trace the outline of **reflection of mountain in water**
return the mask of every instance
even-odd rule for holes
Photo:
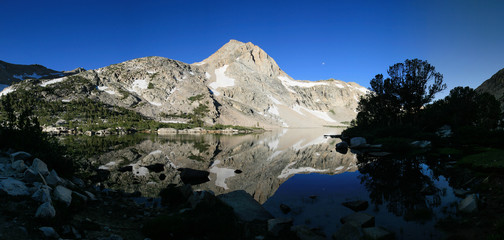
[[[321,129],[289,129],[257,135],[229,136],[207,135],[176,135],[145,140],[136,145],[122,149],[109,152],[90,160],[93,165],[99,166],[102,172],[110,171],[110,176],[102,182],[106,188],[119,189],[129,192],[139,191],[145,196],[157,196],[159,190],[171,183],[182,184],[178,168],[188,168],[206,171],[210,172],[210,181],[193,187],[194,189],[209,190],[213,191],[217,194],[242,189],[253,195],[255,199],[262,203],[275,193],[279,186],[290,177],[298,173],[318,172],[329,174],[336,174],[344,172],[357,170],[355,155],[350,153],[343,155],[334,151],[334,146],[340,140],[334,139],[325,139],[322,134],[337,133],[339,129]]]

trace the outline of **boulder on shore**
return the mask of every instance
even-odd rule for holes
[[[173,128],[159,128],[157,131],[158,135],[166,135],[177,134],[177,129]]]
[[[36,173],[39,173],[45,176],[49,175],[49,171],[47,167],[46,163],[45,163],[41,160],[37,158],[36,157],[33,161],[32,166],[31,164],[30,169]]]
[[[50,202],[46,202],[42,204],[41,204],[38,208],[35,215],[36,218],[53,218],[56,216],[56,212],[55,209]]]
[[[6,179],[0,180],[0,194],[4,193],[11,196],[27,196],[30,194],[26,185],[22,182],[18,180],[12,178],[8,178]]]
[[[55,199],[64,203],[68,206],[71,204],[72,198],[72,190],[69,189],[60,185],[56,187],[53,192]]]

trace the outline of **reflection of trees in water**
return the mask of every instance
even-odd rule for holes
[[[369,197],[376,208],[385,203],[388,211],[398,216],[403,216],[406,220],[423,221],[433,218],[432,207],[440,206],[441,202],[441,191],[435,187],[433,179],[427,172],[423,170],[424,157],[412,157],[396,159],[384,158],[378,158],[363,156],[358,156],[360,176],[361,184],[363,184],[370,193]]]

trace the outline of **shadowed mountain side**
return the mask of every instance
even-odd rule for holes
[[[476,91],[481,92],[487,92],[494,96],[501,104],[501,109],[504,110],[504,68],[495,73],[490,79],[489,79],[484,82],[479,86],[476,89]]]

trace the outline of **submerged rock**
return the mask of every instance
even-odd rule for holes
[[[337,240],[358,240],[362,239],[362,235],[361,228],[351,223],[345,223],[333,234],[332,239]]]
[[[342,205],[346,207],[351,209],[352,210],[357,212],[360,211],[366,210],[368,207],[368,201],[358,200],[354,201],[343,202]]]
[[[288,231],[292,225],[293,221],[292,219],[288,218],[277,218],[273,219],[269,219],[268,222],[268,231],[274,236],[278,236],[283,232]]]
[[[363,228],[362,230],[364,234],[365,239],[376,240],[381,240],[394,239],[394,233],[385,229],[381,227],[370,227],[368,228]]]
[[[291,231],[295,232],[297,236],[300,240],[326,240],[326,236],[320,234],[320,233],[313,231],[308,226],[304,225],[297,225],[292,227],[291,226]]]
[[[291,208],[287,205],[282,203],[281,205],[280,203],[280,210],[285,214],[289,213],[291,210]]]
[[[268,212],[264,209],[262,205],[257,202],[252,196],[243,190],[238,190],[228,193],[219,195],[218,198],[226,204],[231,207],[239,219],[246,222],[251,222],[255,220],[266,221],[274,217]]]
[[[375,220],[374,216],[369,215],[369,214],[358,212],[344,217],[340,220],[343,224],[347,223],[351,223],[357,226],[364,227],[373,227],[375,224]]]

